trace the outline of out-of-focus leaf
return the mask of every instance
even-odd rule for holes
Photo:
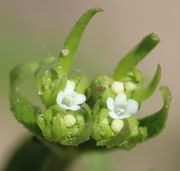
[[[93,8],[88,11],[80,18],[72,29],[69,35],[66,40],[64,45],[63,50],[67,51],[67,53],[65,56],[62,51],[60,54],[59,62],[58,62],[60,67],[62,67],[62,68],[66,74],[70,71],[71,63],[72,65],[73,58],[76,52],[81,39],[83,33],[86,27],[90,20],[97,12],[101,12],[103,10],[100,8]]]
[[[85,166],[86,166],[86,170],[89,171],[107,171],[111,170],[112,171],[114,170],[108,161],[106,154],[102,152],[96,153],[98,152],[95,152],[91,153],[93,152],[89,153],[91,152],[84,154],[82,157],[82,161]]]
[[[35,106],[31,104],[27,98],[20,93],[20,88],[19,86],[20,84],[26,77],[35,72],[38,67],[37,63],[35,63],[31,62],[31,63],[24,64],[17,67],[12,70],[10,76],[10,96],[9,94],[11,109],[16,119],[21,123],[28,129],[32,132],[36,134],[40,134],[40,130],[37,125],[35,119],[36,115],[39,111],[39,109]]]
[[[51,152],[49,149],[39,142],[36,142],[32,140],[32,136],[22,143],[22,144],[16,151],[13,155],[10,160],[7,164],[6,169],[5,167],[4,171],[40,171],[43,165],[43,164],[47,159]]]
[[[113,74],[114,79],[119,80],[121,77],[122,76],[134,68],[148,53],[150,53],[151,50],[156,47],[160,40],[158,36],[156,34],[152,33],[148,35],[137,45],[126,55],[125,56],[119,63],[116,69],[115,68],[114,76]]]
[[[161,76],[161,68],[159,64],[156,71],[156,72],[153,78],[150,83],[141,93],[142,93],[141,98],[142,96],[142,100],[145,100],[151,96],[157,87],[159,83]]]
[[[148,135],[147,139],[153,137],[161,132],[165,126],[166,121],[168,116],[168,112],[171,99],[171,95],[170,90],[166,87],[161,87],[160,89],[164,99],[164,103],[163,106],[160,111],[159,111],[154,114],[144,118],[140,120],[139,119],[141,128],[142,127],[146,127],[147,129]]]

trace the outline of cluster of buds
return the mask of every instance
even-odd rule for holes
[[[96,142],[96,146],[101,146],[107,148],[117,147],[123,149],[130,149],[139,143],[158,134],[164,127],[168,112],[170,100],[170,90],[166,87],[160,87],[164,98],[164,104],[161,110],[152,115],[139,120],[136,116],[144,100],[148,99],[154,92],[160,80],[161,72],[160,66],[158,66],[155,75],[148,85],[145,84],[144,74],[135,67],[159,42],[159,37],[153,33],[148,35],[129,52],[119,63],[112,76],[103,75],[97,75],[91,80],[82,75],[78,75],[73,77],[69,74],[72,62],[82,35],[88,23],[94,14],[103,10],[96,8],[88,11],[80,18],[70,33],[66,41],[57,61],[52,58],[47,58],[39,63],[29,63],[15,68],[11,73],[10,99],[11,103],[11,108],[17,120],[21,123],[38,137],[43,140],[66,146],[77,146],[89,142]],[[19,87],[22,80],[30,73],[34,73],[37,89],[37,93],[45,106],[43,111],[29,102],[21,93]],[[50,64],[54,66],[49,67]]]

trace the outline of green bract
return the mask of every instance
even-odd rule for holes
[[[146,84],[144,73],[137,69],[137,64],[160,42],[159,37],[153,33],[148,35],[126,54],[117,66],[113,75],[109,76],[101,74],[96,76],[90,81],[84,75],[79,75],[71,77],[70,72],[72,63],[83,33],[91,18],[98,12],[103,10],[99,8],[94,8],[86,12],[77,22],[68,36],[57,60],[52,58],[47,58],[40,62],[32,62],[16,67],[11,71],[10,78],[10,99],[11,109],[15,117],[21,123],[39,139],[53,149],[63,149],[69,146],[77,146],[73,149],[80,149],[81,151],[97,149],[103,150],[117,147],[116,148],[128,150],[132,148],[137,144],[150,138],[160,133],[164,127],[167,119],[169,106],[171,98],[170,90],[164,86],[160,88],[164,101],[164,103],[161,110],[153,114],[142,119],[138,119],[134,114],[141,108],[143,101],[149,98],[155,91],[159,83],[161,76],[161,69],[159,65],[150,83]],[[43,110],[32,104],[21,92],[21,82],[30,75],[34,76],[37,89],[37,93],[45,106]]]

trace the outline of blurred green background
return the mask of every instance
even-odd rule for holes
[[[89,25],[83,37],[76,59],[75,59],[73,72],[81,72],[88,75],[90,78],[97,73],[105,73],[110,75],[120,58],[132,47],[147,34],[153,32],[157,33],[161,37],[161,42],[158,46],[139,66],[150,78],[155,71],[157,64],[161,65],[163,70],[161,84],[167,85],[171,88],[173,96],[169,117],[166,128],[161,135],[138,146],[129,152],[121,151],[115,151],[108,154],[114,168],[121,171],[146,171],[151,168],[159,168],[160,171],[180,171],[180,139],[179,134],[180,126],[179,122],[180,118],[179,114],[180,108],[179,104],[180,98],[179,78],[180,68],[179,47],[180,49],[180,22],[179,18],[180,14],[179,5],[180,7],[180,1],[176,0],[150,0],[152,1],[142,0],[135,1],[129,0],[113,0],[109,1],[101,0],[56,0],[52,1],[44,0],[0,0],[0,72],[0,167],[12,152],[13,149],[18,143],[28,132],[13,118],[9,108],[8,96],[9,76],[9,71],[17,64],[28,61],[37,61],[48,56],[57,56],[70,29],[74,23],[87,9],[95,7],[100,7],[104,9],[103,14],[97,14]],[[153,97],[144,103],[143,107],[138,116],[141,117],[152,113],[160,109],[162,102],[160,94],[158,91]],[[71,170],[84,170],[83,166],[78,161]],[[32,87],[27,87],[28,91]]]

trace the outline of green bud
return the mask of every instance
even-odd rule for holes
[[[75,111],[66,111],[60,108],[59,106],[55,105],[46,110],[45,112],[37,117],[37,123],[41,130],[45,138],[46,139],[52,142],[57,142],[62,144],[65,145],[75,146],[89,139],[89,138],[91,131],[90,127],[91,119],[90,117],[88,121],[84,116],[86,115],[90,115],[86,112],[90,112],[83,108],[81,110]]]
[[[38,95],[39,95],[42,101],[46,106],[50,106],[55,105],[56,101],[56,97],[59,91],[64,89],[65,88],[67,77],[62,74],[61,69],[60,67],[54,67],[54,68],[44,71],[46,72],[41,73],[41,69],[38,70],[35,75],[36,85],[38,91]]]
[[[104,106],[106,103],[106,99],[109,97],[114,97],[115,95],[112,90],[111,88],[112,82],[113,84],[113,80],[112,78],[105,75],[97,75],[92,81],[90,87],[90,92],[92,96],[95,100],[101,100],[101,102]]]
[[[139,127],[139,123],[137,119],[133,117],[129,117],[131,118],[127,118],[127,119],[129,126],[130,130],[130,134],[126,141],[123,142],[120,147],[123,149],[124,149],[128,150],[132,148],[139,142],[144,140],[147,136],[147,129],[144,127]]]
[[[136,90],[136,84],[135,84],[132,82],[127,82],[126,81],[125,86],[126,91],[131,91]]]

